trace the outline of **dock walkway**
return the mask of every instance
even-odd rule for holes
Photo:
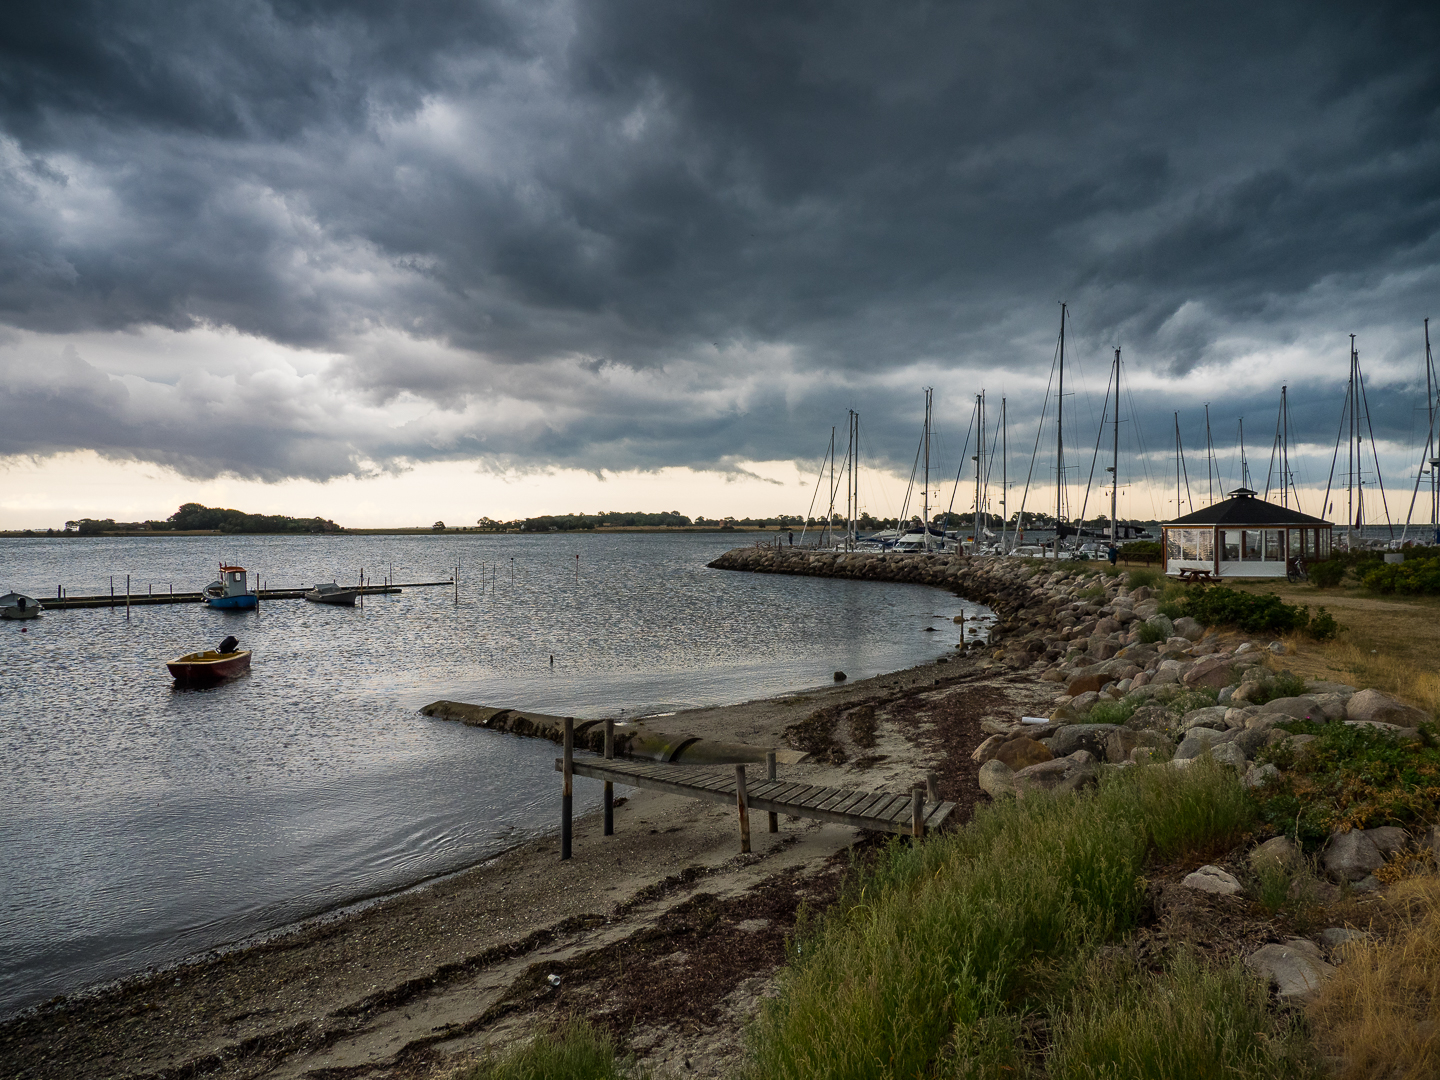
[[[170,592],[166,593],[125,593],[37,598],[45,611],[66,609],[137,606],[163,604],[202,603],[202,592]],[[454,585],[454,581],[441,581],[369,586],[355,589],[358,594],[371,595],[400,593],[403,589]],[[307,588],[289,589],[265,589],[258,592],[259,600],[303,599]]]

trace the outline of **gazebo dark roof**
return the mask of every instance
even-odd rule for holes
[[[1255,491],[1239,487],[1230,493],[1230,498],[1166,523],[1166,527],[1208,526],[1261,527],[1300,526],[1331,526],[1331,523],[1257,498]]]

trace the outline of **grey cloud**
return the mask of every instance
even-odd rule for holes
[[[205,471],[329,477],[377,463],[480,454],[521,465],[625,468],[808,456],[827,422],[859,399],[881,459],[908,468],[922,372],[972,373],[992,387],[1048,369],[1058,300],[1074,303],[1077,352],[1099,371],[1109,344],[1123,343],[1139,368],[1177,376],[1237,360],[1231,342],[1308,343],[1362,324],[1382,331],[1415,324],[1437,286],[1440,20],[1427,5],[1111,5],[1087,11],[1055,3],[678,5],[655,3],[248,3],[183,8],[133,2],[39,8],[0,30],[0,122],[9,141],[0,162],[0,317],[11,326],[48,333],[219,325],[339,357],[314,392],[363,410],[419,398],[448,416],[378,430],[285,418],[224,428],[211,449],[181,422],[127,427],[55,412],[44,445],[92,445]],[[1163,442],[1170,411],[1198,404],[1154,394],[1150,439]],[[525,405],[526,419],[497,424],[484,407],[498,397]],[[1413,397],[1396,394],[1385,430],[1405,429]],[[1230,415],[1248,402],[1219,386],[1211,400]],[[745,358],[778,350],[786,363],[756,372]],[[895,390],[886,377],[915,365],[915,391]],[[1039,400],[1015,400],[1016,427],[1038,413]],[[657,380],[655,396],[624,389],[630,376]]]

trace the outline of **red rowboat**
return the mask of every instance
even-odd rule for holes
[[[209,685],[244,674],[250,670],[251,650],[241,650],[230,652],[207,651],[188,654],[166,664],[168,670],[177,683],[183,685]]]

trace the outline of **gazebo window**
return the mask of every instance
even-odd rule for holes
[[[1198,560],[1209,562],[1214,560],[1214,531],[1208,528],[1196,530],[1198,537]]]
[[[1175,529],[1166,529],[1164,532],[1166,543],[1166,555],[1167,559],[1179,559],[1182,557],[1181,553],[1180,534],[1181,530]]]
[[[1317,531],[1319,539],[1319,554],[1321,558],[1328,558],[1331,553],[1331,543],[1332,537],[1330,529],[1321,529]]]
[[[1243,543],[1242,548],[1243,554],[1242,558],[1246,561],[1260,561],[1262,556],[1262,531],[1251,529],[1242,532]]]
[[[1225,530],[1223,534],[1223,544],[1222,561],[1236,562],[1240,560],[1241,540],[1242,533],[1237,530]]]
[[[1281,530],[1270,529],[1264,531],[1264,561],[1283,561],[1283,534]]]
[[[1199,530],[1187,529],[1182,532],[1183,559],[1194,561],[1200,559],[1198,548],[1198,536]]]

